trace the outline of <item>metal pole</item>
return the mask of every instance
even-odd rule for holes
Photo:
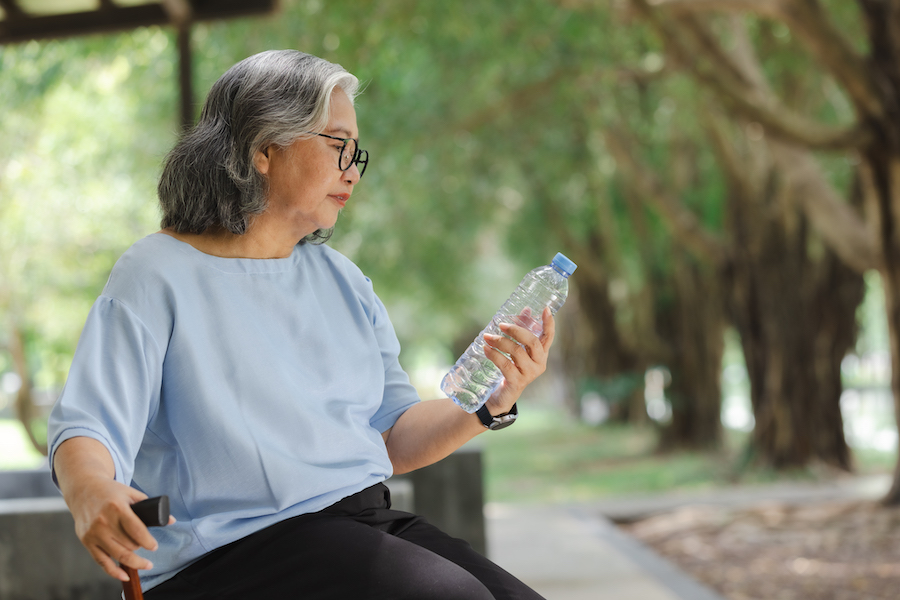
[[[179,79],[181,120],[182,130],[186,131],[194,125],[192,70],[192,54],[190,41],[191,35],[191,25],[189,21],[179,25],[177,31],[179,58]]]

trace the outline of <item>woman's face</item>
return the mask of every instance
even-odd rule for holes
[[[301,239],[319,229],[328,229],[335,225],[339,211],[346,205],[360,176],[356,163],[344,172],[339,169],[339,157],[342,145],[341,141],[320,136],[299,140],[286,148],[270,147],[257,153],[253,160],[257,168],[268,180],[268,207],[254,225],[266,226],[270,235],[287,236],[295,244]],[[355,110],[345,92],[335,87],[330,102],[330,120],[322,133],[342,138],[359,138]]]

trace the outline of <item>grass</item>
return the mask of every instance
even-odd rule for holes
[[[893,452],[884,452],[872,449],[855,449],[853,453],[854,457],[856,472],[860,474],[885,473],[893,472],[897,462],[897,455]]]
[[[780,481],[814,480],[833,475],[833,470],[812,468],[785,473],[757,467],[740,466],[748,434],[727,430],[725,448],[715,452],[657,452],[657,435],[653,427],[639,428],[621,425],[588,426],[569,419],[560,411],[532,409],[520,418],[515,427],[480,437],[486,465],[486,499],[495,502],[577,502],[609,497],[658,493],[677,490],[701,490],[740,484],[753,484]],[[896,462],[896,454],[867,450],[854,453],[858,473],[890,472]]]
[[[10,419],[0,419],[0,470],[9,470],[32,469],[41,466],[46,459],[32,446],[22,425],[18,420]]]

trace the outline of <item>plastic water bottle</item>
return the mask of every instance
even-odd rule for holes
[[[503,335],[498,327],[500,323],[510,323],[525,327],[537,336],[541,335],[543,326],[542,315],[544,308],[549,307],[554,315],[566,301],[568,289],[568,277],[577,269],[576,264],[559,252],[550,264],[535,269],[526,275],[517,288],[503,305],[488,325],[461,356],[442,381],[441,390],[468,413],[473,413],[479,409],[503,381],[504,377],[499,369],[485,354],[484,333]]]

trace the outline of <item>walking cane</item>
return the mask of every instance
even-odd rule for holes
[[[169,523],[170,510],[168,497],[166,495],[144,500],[132,505],[132,509],[146,526],[163,526]],[[143,600],[140,578],[137,570],[124,565],[119,566],[129,575],[129,582],[122,582],[125,600]]]

